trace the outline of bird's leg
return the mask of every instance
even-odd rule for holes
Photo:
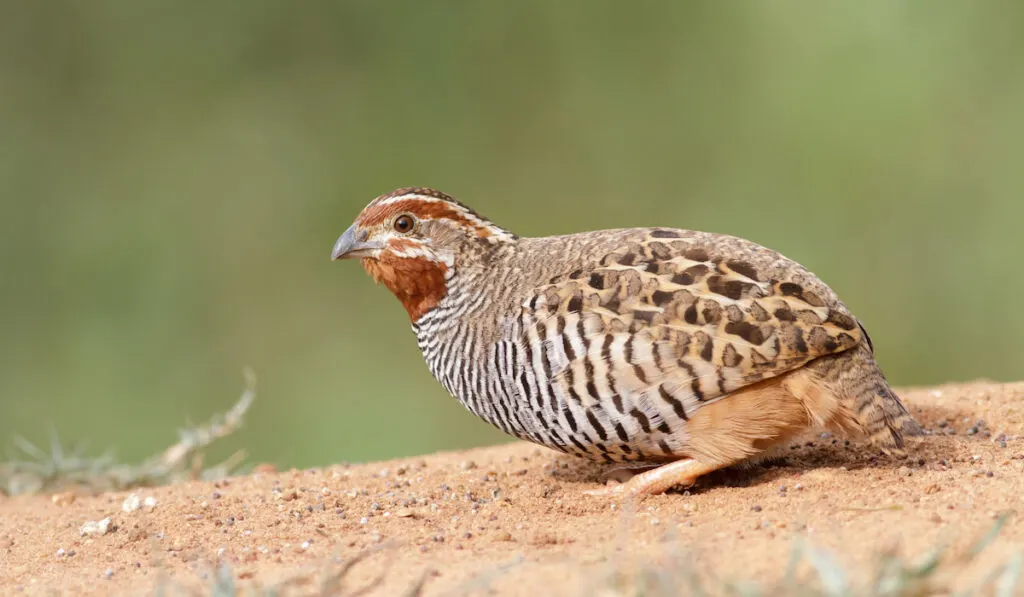
[[[662,465],[654,464],[641,465],[636,464],[632,465],[618,466],[607,471],[606,475],[606,479],[621,483],[627,482],[638,474],[654,469]]]
[[[636,475],[624,483],[610,486],[601,489],[584,491],[587,495],[606,496],[631,495],[635,496],[660,494],[677,485],[690,486],[701,476],[721,468],[720,464],[707,464],[691,459],[682,459]]]

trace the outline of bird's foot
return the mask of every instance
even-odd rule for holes
[[[618,483],[625,483],[639,474],[656,468],[660,465],[635,465],[631,466],[621,466],[610,469],[606,474],[606,479]]]
[[[709,465],[690,459],[686,459],[669,463],[635,475],[624,482],[613,482],[604,488],[584,491],[587,495],[604,497],[619,496],[643,496],[660,494],[677,485],[688,486],[693,485],[699,477],[721,467],[716,465]],[[625,469],[618,469],[612,473],[619,473]]]

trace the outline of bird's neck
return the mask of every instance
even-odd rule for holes
[[[367,272],[377,282],[383,285],[395,295],[406,310],[412,322],[416,322],[428,312],[436,307],[448,294],[448,279],[450,275],[450,268],[444,263],[421,257],[414,258],[398,257],[386,253],[376,259],[362,259],[362,265]]]

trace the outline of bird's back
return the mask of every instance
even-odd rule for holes
[[[427,363],[437,379],[470,410],[510,434],[568,452],[609,460],[649,462],[669,460],[687,453],[687,424],[697,411],[755,383],[792,371],[819,357],[846,351],[866,341],[864,330],[832,290],[800,264],[751,241],[724,235],[667,228],[639,228],[598,231],[552,237],[519,238],[497,250],[462,256],[448,297],[414,326]]]

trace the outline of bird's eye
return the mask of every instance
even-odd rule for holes
[[[393,226],[396,231],[402,233],[408,233],[414,228],[414,221],[412,217],[408,215],[402,215],[395,219]]]

